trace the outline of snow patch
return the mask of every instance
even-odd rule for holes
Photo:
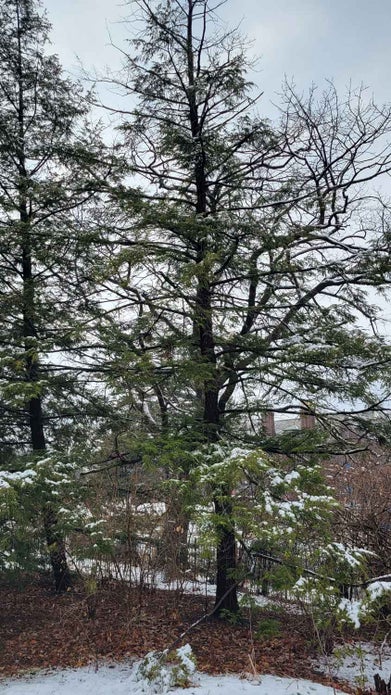
[[[59,671],[53,674],[36,676],[30,678],[14,679],[0,682],[2,695],[88,695],[150,695],[154,692],[146,680],[136,681],[136,675],[138,664],[133,667],[120,664],[115,664],[112,668],[108,666],[96,667],[90,667],[74,670]],[[314,695],[342,695],[342,691],[337,691],[332,688],[306,680],[275,677],[270,675],[264,675],[251,680],[242,679],[237,676],[228,676],[224,675],[214,676],[197,673],[197,685],[186,688],[175,688],[169,691],[173,695]]]

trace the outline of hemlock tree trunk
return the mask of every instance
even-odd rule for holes
[[[22,257],[23,277],[23,326],[25,349],[25,378],[28,385],[39,390],[39,357],[37,353],[36,340],[37,335],[35,325],[35,301],[34,280],[32,267],[29,232],[29,220],[27,210],[27,205],[22,192],[20,199],[20,221],[24,228]],[[45,536],[52,568],[56,592],[64,592],[72,586],[72,581],[67,563],[64,539],[59,531],[56,515],[49,503],[42,511]],[[31,438],[31,445],[33,453],[37,455],[44,455],[47,449],[44,428],[44,421],[42,407],[42,400],[40,395],[34,395],[29,400],[28,405],[29,423]]]
[[[56,592],[61,593],[66,591],[72,587],[72,581],[67,561],[64,540],[58,529],[56,514],[51,506],[47,506],[43,512],[43,516],[45,533],[55,585]]]
[[[56,592],[60,593],[68,590],[72,585],[72,581],[66,558],[65,544],[62,535],[59,531],[58,524],[55,512],[51,505],[47,504],[42,512],[44,529],[54,580]],[[32,447],[33,453],[45,455],[46,445],[44,431],[41,398],[37,397],[31,399],[29,403],[29,413]],[[38,370],[31,365],[30,374],[32,368],[36,378],[38,375]]]
[[[216,517],[217,533],[218,542],[216,550],[216,586],[215,605],[216,615],[221,615],[226,611],[235,613],[239,611],[235,573],[236,573],[236,552],[235,527],[231,505],[229,499],[231,491],[225,488],[217,491],[213,500]],[[200,350],[203,362],[209,369],[209,373],[204,382],[203,396],[204,400],[203,423],[203,431],[205,439],[208,443],[214,444],[219,441],[220,415],[218,377],[216,366],[216,359],[212,317],[213,313],[210,287],[201,282],[197,294],[197,307],[196,311]]]
[[[239,609],[237,594],[237,587],[235,574],[236,566],[236,545],[234,529],[234,522],[232,516],[232,507],[228,500],[229,490],[222,491],[226,496],[224,501],[215,497],[214,504],[215,511],[220,520],[218,523],[218,543],[216,556],[217,564],[216,589],[215,605],[217,616],[226,610],[232,613],[237,613]]]
[[[195,333],[199,339],[199,350],[202,364],[207,367],[208,373],[204,381],[203,394],[204,405],[203,416],[203,428],[205,440],[212,444],[218,442],[220,420],[217,364],[214,339],[212,289],[210,281],[201,271],[199,278],[195,306]],[[237,612],[239,608],[236,587],[233,577],[236,569],[236,547],[231,505],[214,498],[214,506],[217,517],[218,543],[216,550],[216,587],[215,606],[217,616],[224,611]],[[202,121],[198,113],[195,65],[197,57],[194,47],[194,14],[198,8],[192,0],[188,4],[186,44],[187,48],[187,71],[189,88],[187,93],[189,105],[190,127],[193,141],[199,140],[201,147],[195,157],[194,166],[194,178],[196,194],[196,215],[205,218],[214,213],[208,205],[207,158],[202,142]],[[203,239],[198,242],[197,255],[197,262],[200,266],[205,262],[210,250],[207,240]]]
[[[183,501],[174,499],[167,503],[166,519],[162,534],[161,545],[161,563],[162,567],[165,571],[166,579],[170,581],[179,577],[188,569],[189,560],[188,537],[190,519],[183,507]]]

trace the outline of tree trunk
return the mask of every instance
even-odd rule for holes
[[[239,606],[237,596],[237,578],[235,577],[236,565],[236,545],[234,529],[234,522],[232,518],[232,506],[227,498],[229,494],[229,490],[224,490],[224,500],[215,497],[214,502],[215,511],[219,518],[218,525],[218,540],[216,556],[217,564],[215,607],[216,615],[221,616],[225,610],[234,613],[239,612]]]
[[[71,575],[67,563],[64,540],[58,529],[58,523],[56,515],[50,503],[43,509],[43,519],[45,535],[54,579],[56,593],[66,592],[72,585]],[[43,422],[42,405],[40,396],[30,399],[29,404],[30,427],[32,447],[33,452],[45,454],[46,450],[46,446]],[[34,373],[37,368],[30,365]]]
[[[18,35],[18,129],[19,136],[18,145],[18,168],[19,180],[18,187],[19,199],[18,204],[22,238],[21,249],[23,292],[23,332],[25,355],[25,379],[27,383],[37,383],[40,377],[39,362],[37,348],[36,288],[32,262],[31,219],[29,211],[29,184],[28,162],[25,152],[25,101],[24,97],[25,79],[23,72],[21,38],[22,34],[21,25],[22,20],[17,7]],[[67,564],[64,541],[58,529],[56,514],[51,507],[47,506],[43,511],[45,534],[57,592],[65,591],[72,585],[70,573]],[[28,404],[29,423],[32,449],[34,454],[46,453],[46,446],[41,395],[29,397]]]
[[[214,443],[219,440],[220,413],[219,406],[219,389],[213,325],[212,287],[208,278],[201,275],[198,283],[195,306],[194,334],[198,341],[202,364],[211,369],[203,384],[203,400],[202,435],[205,442]],[[236,548],[231,504],[216,497],[214,501],[215,510],[218,520],[218,543],[216,554],[217,575],[216,580],[217,587],[215,604],[217,616],[225,609],[236,613],[239,609],[234,575],[236,568]],[[197,146],[194,162],[194,179],[196,191],[196,215],[208,216],[207,194],[208,190],[206,167],[206,158],[203,141],[202,122],[199,116],[197,103],[193,38],[193,13],[194,5],[189,1],[187,20],[187,67],[189,88],[187,93],[191,131],[194,142]],[[208,242],[204,237],[198,240],[197,263],[201,264],[206,258],[208,251]],[[224,491],[225,498],[229,496],[229,491]]]
[[[25,196],[21,196],[20,207],[20,217],[24,227],[22,257],[23,279],[23,322],[25,357],[25,378],[27,383],[37,383],[40,377],[38,356],[36,352],[35,303],[35,290],[31,256],[31,249],[29,229],[29,221]],[[73,585],[67,564],[64,541],[59,531],[56,515],[52,507],[49,505],[43,510],[44,528],[55,584],[56,592],[64,592]],[[41,395],[30,397],[28,404],[29,423],[32,449],[33,453],[44,455],[47,450],[45,437]]]
[[[189,515],[184,509],[183,500],[176,498],[166,502],[167,505],[165,523],[162,534],[161,551],[161,565],[165,572],[166,579],[169,581],[181,578],[188,567],[188,533],[190,520]]]
[[[65,545],[64,540],[58,529],[57,519],[53,508],[49,505],[44,511],[44,525],[45,533],[50,559],[55,585],[55,589],[57,593],[67,592],[72,586],[72,581],[66,558]]]
[[[214,507],[217,518],[218,540],[216,552],[216,596],[215,601],[216,615],[222,615],[223,610],[236,614],[239,610],[235,575],[236,571],[236,546],[234,528],[234,521],[232,515],[232,505],[229,500],[231,490],[226,489],[222,490],[218,489],[214,498]],[[197,292],[198,328],[201,356],[210,368],[211,373],[204,382],[203,436],[208,443],[216,443],[219,438],[220,419],[218,377],[216,367],[215,348],[213,334],[211,297],[210,288],[202,284]]]

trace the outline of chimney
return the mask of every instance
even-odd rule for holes
[[[315,415],[309,411],[305,409],[302,409],[300,413],[300,429],[303,430],[307,430],[314,429],[316,425],[316,422]]]
[[[276,432],[275,427],[274,412],[270,411],[267,411],[262,414],[262,423],[263,429],[266,435],[271,436],[275,436]]]

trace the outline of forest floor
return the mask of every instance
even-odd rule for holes
[[[89,597],[81,586],[63,595],[55,595],[47,582],[41,579],[30,583],[6,584],[0,585],[0,678],[34,673],[42,669],[82,667],[93,664],[97,669],[111,662],[136,659],[153,650],[161,651],[167,648],[195,621],[213,606],[205,597],[155,589],[141,589],[110,580]],[[358,692],[356,687],[321,674],[314,664],[316,646],[310,621],[296,614],[275,612],[272,607],[264,607],[251,611],[241,624],[231,625],[223,621],[207,619],[190,631],[183,641],[190,644],[197,660],[198,670],[206,674],[269,674],[297,679],[307,679],[352,693]],[[275,637],[257,636],[258,626],[266,621],[272,621]]]

